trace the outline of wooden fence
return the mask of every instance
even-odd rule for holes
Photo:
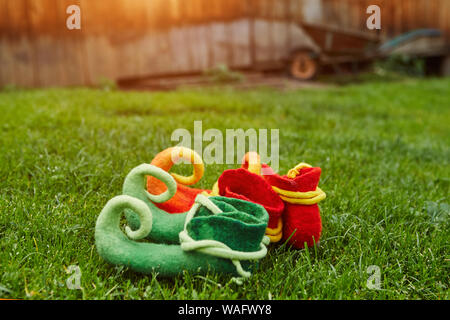
[[[285,58],[291,49],[311,41],[296,22],[318,22],[341,27],[374,33],[366,29],[366,8],[373,3],[381,7],[381,35],[388,37],[416,28],[440,28],[450,40],[450,0],[445,0],[0,0],[0,85],[11,84],[33,87],[71,85],[93,85],[103,77],[116,80],[121,78],[203,71],[222,62],[234,68],[246,67]],[[66,8],[74,3],[81,8],[81,30],[67,30],[66,25]]]

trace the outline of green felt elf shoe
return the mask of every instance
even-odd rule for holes
[[[208,198],[202,195],[198,195],[193,206],[184,216],[184,221],[182,229],[179,233],[179,244],[161,244],[135,241],[145,237],[151,233],[157,218],[154,213],[159,213],[142,200],[126,195],[121,195],[110,200],[102,210],[97,220],[95,231],[95,239],[98,252],[105,260],[112,264],[125,266],[139,272],[146,273],[156,272],[162,276],[174,276],[185,270],[194,273],[205,273],[211,270],[216,272],[233,274],[245,278],[249,277],[251,268],[256,265],[249,261],[262,259],[267,253],[266,246],[270,240],[264,236],[269,219],[267,212],[262,206],[243,200],[221,197],[212,197]],[[137,216],[140,222],[139,228],[133,231],[128,226],[125,230],[126,236],[120,229],[121,214],[127,209],[132,210]]]

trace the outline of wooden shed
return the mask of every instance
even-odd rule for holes
[[[115,80],[139,77],[201,72],[219,64],[225,64],[232,68],[260,68],[288,58],[292,51],[305,44],[312,45],[311,40],[298,23],[303,22],[319,23],[373,34],[380,32],[383,37],[390,37],[415,28],[436,28],[443,31],[448,42],[450,38],[450,1],[444,0],[184,0],[0,0],[0,86],[10,84],[29,87],[80,85],[93,85],[103,78]],[[368,30],[366,26],[366,8],[374,3],[381,8],[381,30]],[[66,27],[67,7],[75,4],[81,8],[81,30],[70,30]]]

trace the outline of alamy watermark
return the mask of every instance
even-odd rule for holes
[[[81,10],[80,6],[72,4],[74,5],[70,5],[66,8],[66,12],[69,16],[66,20],[66,27],[70,30],[81,30]],[[366,12],[367,14],[371,14],[366,21],[366,25],[369,30],[377,29],[381,29],[381,8],[377,5],[371,5],[367,7]]]
[[[381,288],[381,271],[379,266],[375,265],[371,265],[367,267],[366,272],[366,273],[370,275],[367,280],[366,285],[368,289],[376,290],[380,290]]]
[[[367,7],[366,12],[368,14],[372,14],[367,18],[366,22],[366,25],[369,30],[377,29],[381,29],[381,10],[379,6],[375,5],[371,5]]]
[[[272,168],[273,172],[278,172],[279,166],[279,129],[270,129],[270,142],[269,139],[269,129],[259,129],[258,130],[252,128],[245,130],[241,128],[235,129],[225,129],[225,137],[221,130],[212,128],[203,132],[203,125],[202,121],[194,121],[194,131],[192,135],[187,129],[181,128],[174,130],[171,136],[171,141],[179,144],[176,145],[192,149],[201,156],[205,164],[232,164],[241,163],[247,151],[254,151],[259,153],[261,163],[266,163]],[[249,159],[250,164],[257,159]],[[203,142],[209,142],[204,148]],[[261,174],[266,173],[263,168]],[[270,155],[268,148],[270,145]]]
[[[71,265],[67,268],[66,272],[72,275],[69,276],[69,277],[66,281],[67,288],[71,290],[81,290],[81,270],[79,266],[75,265]]]
[[[66,13],[70,15],[66,20],[66,27],[70,30],[79,29],[77,30],[81,29],[81,8],[77,5],[71,5],[67,7],[66,12]]]

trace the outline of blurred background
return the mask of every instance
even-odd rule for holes
[[[449,56],[450,28],[450,0],[200,0],[0,0],[0,86],[40,87],[57,86],[93,86],[106,81],[125,88],[171,88],[181,84],[197,84],[205,81],[205,76],[220,81],[240,80],[244,74],[247,80],[262,81],[274,73],[299,80],[311,80],[322,74],[343,74],[359,72],[375,61],[383,60],[398,65],[406,64],[409,69],[418,69],[420,73],[448,75],[450,67]],[[70,30],[66,27],[67,7],[75,4],[81,8],[81,29]],[[370,5],[378,5],[381,10],[381,30],[369,30],[365,23],[370,14],[365,12]],[[420,64],[413,58],[420,58]]]

